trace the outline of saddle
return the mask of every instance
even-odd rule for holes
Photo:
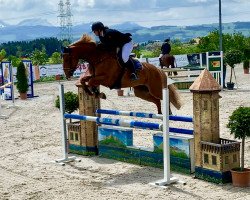
[[[121,87],[121,81],[123,76],[125,72],[125,69],[129,70],[132,74],[133,73],[137,74],[138,71],[142,69],[142,65],[139,60],[135,59],[133,54],[131,55],[130,55],[129,59],[125,64],[123,61],[121,57],[122,56],[119,56],[118,54],[117,59],[119,63],[122,68],[121,72],[118,79],[116,80],[114,84],[110,89],[120,89]]]

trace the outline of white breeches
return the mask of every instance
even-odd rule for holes
[[[124,62],[125,64],[127,62],[131,53],[133,49],[133,42],[131,41],[128,43],[124,44],[124,46],[122,48],[122,59]]]

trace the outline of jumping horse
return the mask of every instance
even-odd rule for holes
[[[160,59],[161,59],[160,64],[162,70],[164,66],[167,68],[169,68],[171,65],[171,68],[176,68],[177,66],[176,61],[174,56],[169,54],[167,54],[163,55]],[[178,74],[175,70],[174,73],[173,71],[174,75],[178,75]],[[168,75],[172,75],[172,72],[168,72]]]
[[[169,89],[169,101],[179,110],[181,106],[179,93],[173,84],[167,86],[167,76],[163,71],[151,64],[143,62],[142,65],[142,69],[138,73],[139,80],[130,81],[130,72],[119,64],[117,57],[116,52],[111,52],[99,47],[89,35],[83,35],[81,39],[73,43],[64,49],[63,56],[63,69],[67,79],[70,79],[77,67],[80,58],[81,59],[89,63],[89,71],[81,76],[79,80],[88,94],[105,99],[106,97],[105,93],[100,93],[97,89],[100,85],[111,88],[120,88],[133,87],[135,96],[147,101],[154,103],[157,107],[158,114],[161,114],[162,89],[168,87]]]

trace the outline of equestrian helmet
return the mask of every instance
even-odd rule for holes
[[[165,42],[169,42],[170,40],[170,38],[168,38],[163,41]]]
[[[104,26],[102,22],[94,22],[91,27],[92,31],[94,31],[103,30],[104,28]]]

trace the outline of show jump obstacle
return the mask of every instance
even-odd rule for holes
[[[193,120],[191,117],[171,116],[168,115],[169,110],[168,106],[164,107],[163,115],[157,115],[150,113],[132,112],[100,109],[100,100],[86,96],[82,84],[77,84],[79,97],[79,111],[80,115],[65,114],[63,107],[63,85],[60,85],[62,126],[63,143],[64,151],[64,158],[56,162],[62,163],[75,160],[75,157],[68,157],[67,147],[71,153],[87,155],[96,155],[97,153],[101,156],[138,164],[160,167],[163,166],[164,170],[164,179],[154,184],[163,185],[178,182],[177,178],[171,177],[170,170],[170,164],[172,168],[183,167],[183,163],[187,164],[189,168],[193,163],[193,170],[188,172],[195,173],[195,177],[205,180],[218,183],[225,183],[231,181],[230,169],[239,167],[240,159],[240,143],[236,141],[220,138],[219,129],[219,92],[222,88],[206,68],[195,81],[189,89],[193,94]],[[136,150],[131,141],[132,135],[132,129],[117,127],[116,126],[130,127],[142,129],[147,129],[149,133],[152,130],[163,131],[161,138],[156,134],[153,151],[146,151],[140,148]],[[164,123],[157,123],[100,117],[101,114],[108,114],[124,116],[149,117],[149,118],[162,119]],[[184,129],[169,127],[169,120],[179,120],[193,123],[194,130]],[[176,134],[184,135],[192,140],[192,145],[188,146],[179,146],[179,141],[171,136],[172,132],[177,132]],[[168,90],[164,88],[163,93],[164,101],[163,106],[168,105]],[[192,146],[193,150],[193,160],[189,159],[185,150]],[[68,136],[66,129],[66,119],[68,118],[80,120],[80,122],[68,123]],[[170,142],[174,138],[174,147]],[[185,139],[184,144],[190,139]],[[155,143],[157,144],[155,149]],[[177,152],[178,156],[175,156]]]
[[[184,183],[177,178],[172,176],[170,172],[170,157],[169,150],[170,152],[169,143],[169,107],[167,106],[169,101],[169,93],[167,88],[163,89],[163,117],[162,115],[163,122],[162,124],[143,122],[128,120],[105,118],[89,116],[70,114],[65,114],[64,95],[64,88],[63,84],[59,84],[60,100],[62,131],[64,152],[64,158],[56,161],[56,162],[61,163],[72,161],[76,160],[76,157],[67,157],[67,139],[66,120],[67,118],[72,119],[76,119],[86,121],[96,122],[97,124],[101,124],[117,126],[122,126],[129,127],[146,129],[155,130],[159,130],[163,131],[163,147],[164,169],[164,175],[163,179],[158,181],[154,183],[155,185],[162,186],[177,182]]]

